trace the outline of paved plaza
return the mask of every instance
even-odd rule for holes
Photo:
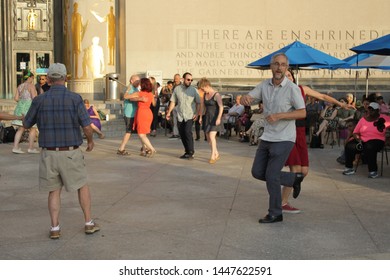
[[[190,161],[178,158],[184,153],[180,140],[171,140],[160,132],[151,142],[158,151],[154,158],[146,158],[139,155],[140,144],[136,135],[131,139],[127,148],[132,154],[126,157],[116,155],[121,138],[96,139],[94,152],[85,154],[92,193],[93,215],[101,226],[101,231],[93,235],[85,235],[83,229],[83,216],[77,200],[77,193],[62,193],[62,207],[61,216],[62,237],[58,240],[48,239],[50,222],[47,207],[47,193],[38,192],[38,154],[11,154],[12,144],[0,144],[0,259],[5,260],[73,260],[95,259],[108,260],[142,260],[163,259],[186,260],[266,259],[270,260],[293,259],[297,260],[308,259],[390,259],[390,167],[384,163],[384,176],[374,179],[367,179],[367,166],[361,165],[354,176],[342,176],[343,167],[335,161],[342,148],[340,147],[310,150],[311,169],[308,177],[304,180],[301,194],[297,200],[291,199],[291,203],[303,211],[299,214],[285,214],[283,223],[259,224],[258,219],[267,213],[268,195],[265,184],[252,178],[250,171],[256,147],[240,142],[233,136],[230,140],[217,139],[222,159],[213,165],[209,165],[209,145],[203,141],[195,142],[195,159]],[[21,146],[25,151],[28,145],[24,142]]]

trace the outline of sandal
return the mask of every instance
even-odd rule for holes
[[[123,156],[130,155],[130,153],[124,150],[120,151],[122,150],[118,150],[117,153],[117,155],[122,155]]]
[[[148,151],[150,150],[147,151],[145,156],[149,158],[155,157],[153,156],[156,154],[156,150]]]
[[[147,155],[150,151],[147,149],[142,147],[140,151],[140,156],[147,156]]]

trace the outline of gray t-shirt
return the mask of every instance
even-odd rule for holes
[[[249,95],[255,98],[256,102],[263,101],[264,111],[265,116],[272,114],[284,112],[290,112],[299,109],[305,109],[305,104],[299,87],[285,77],[281,84],[277,86],[272,85],[272,79],[265,80],[254,88],[253,90],[249,92]],[[261,137],[262,140],[273,142],[290,141],[295,143],[296,137],[296,133],[295,120],[289,120],[283,119],[271,124],[266,122],[263,135]]]
[[[196,88],[192,86],[186,87],[183,85],[176,86],[171,97],[170,101],[175,102],[178,116],[178,122],[186,121],[192,119],[196,112],[196,104],[200,104],[200,97]]]

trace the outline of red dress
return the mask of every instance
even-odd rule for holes
[[[153,114],[150,108],[152,101],[154,97],[152,92],[149,92],[141,91],[139,92],[138,93],[139,97],[145,97],[146,101],[143,102],[139,101],[134,121],[134,127],[137,131],[138,134],[146,134],[150,133],[151,124],[153,120]]]
[[[306,136],[305,119],[300,119],[298,123],[300,124],[296,125],[296,141],[294,146],[290,153],[289,157],[286,162],[285,165],[286,166],[296,165],[308,167],[309,166],[308,149],[307,150]],[[305,94],[303,89],[300,85],[299,87],[303,98],[305,101]]]

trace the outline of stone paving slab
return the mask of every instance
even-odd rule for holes
[[[150,140],[158,151],[154,158],[139,157],[139,140],[135,135],[127,146],[132,155],[125,157],[115,155],[121,138],[96,139],[94,152],[85,153],[92,195],[93,215],[102,228],[100,232],[90,236],[84,235],[82,213],[77,200],[77,193],[62,193],[61,225],[63,234],[60,240],[49,240],[48,233],[50,220],[47,208],[47,194],[38,191],[38,155],[27,154],[17,155],[11,153],[12,144],[0,144],[0,260],[48,260],[55,259],[68,260],[100,259],[105,260],[138,259],[142,260],[163,259],[199,259],[203,260],[252,259],[296,260],[315,259],[390,259],[390,225],[388,216],[390,212],[390,167],[384,163],[384,176],[368,180],[366,166],[360,166],[355,176],[342,176],[343,167],[335,161],[342,148],[337,146],[310,150],[310,175],[304,180],[302,193],[297,200],[292,199],[291,203],[303,211],[299,214],[284,214],[284,222],[268,225],[260,225],[257,220],[266,214],[268,206],[268,196],[265,184],[252,178],[250,171],[256,149],[234,138],[217,140],[222,159],[213,165],[208,164],[209,148],[204,140],[195,142],[196,151],[195,159],[191,161],[179,159],[183,151],[180,140],[171,140],[162,133]],[[22,142],[21,146],[25,151],[28,145]]]

